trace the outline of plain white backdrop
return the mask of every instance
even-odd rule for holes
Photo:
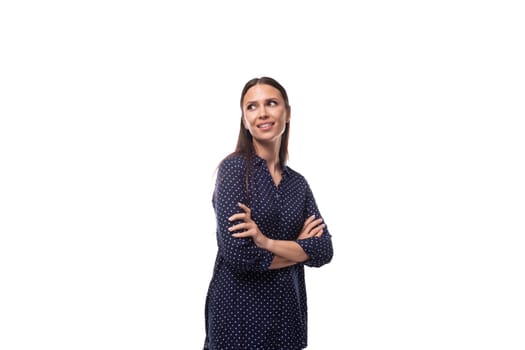
[[[1,350],[30,349],[201,349],[204,337],[204,302],[216,252],[211,194],[216,165],[235,145],[240,115],[239,96],[245,81],[266,74],[279,80],[288,90],[292,111],[289,165],[307,177],[333,238],[335,254],[331,265],[307,270],[310,350],[343,349],[507,349],[525,349],[524,177],[525,14],[516,1],[361,1],[357,2],[125,1],[3,1],[0,10],[0,346]]]

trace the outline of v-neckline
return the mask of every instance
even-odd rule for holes
[[[277,183],[276,180],[269,171],[268,171],[270,175],[270,176],[272,179],[273,185],[274,183],[275,188],[278,188],[282,181],[282,176],[283,178],[282,170],[280,175]]]

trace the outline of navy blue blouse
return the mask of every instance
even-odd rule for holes
[[[218,251],[206,299],[205,316],[206,339],[204,349],[215,350],[299,350],[307,347],[307,304],[304,273],[304,266],[319,267],[330,262],[333,254],[331,236],[326,226],[322,236],[300,240],[296,239],[306,219],[312,215],[321,217],[310,187],[302,175],[288,167],[284,167],[281,182],[276,186],[263,159],[255,155],[250,165],[243,156],[230,156],[219,165],[212,204],[216,214]],[[239,202],[246,204],[251,210],[252,217],[263,234],[272,239],[285,240],[295,240],[310,257],[306,262],[275,270],[269,270],[274,255],[270,252],[257,247],[251,238],[234,238],[228,228],[237,223],[228,221],[229,216],[242,211],[238,206]],[[246,166],[250,166],[251,177],[246,183]]]

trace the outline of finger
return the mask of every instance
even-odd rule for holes
[[[324,229],[326,226],[327,225],[323,224],[318,227],[318,231],[315,235],[315,237],[319,237],[323,235],[324,231]]]
[[[250,237],[253,235],[248,231],[243,231],[245,232],[241,232],[232,234],[233,237],[238,238],[243,238]]]
[[[315,219],[315,215],[311,215],[313,216],[308,217],[305,221],[303,225],[303,229],[305,229],[307,226],[308,225]]]
[[[306,234],[306,238],[310,238],[315,236],[316,232],[317,231],[311,231]]]
[[[237,213],[228,218],[229,221],[234,221],[239,220],[246,221],[247,219],[247,214],[245,213]]]
[[[228,228],[229,231],[232,232],[246,229],[247,228],[247,224],[245,223],[240,223],[235,225],[234,225]]]
[[[306,228],[308,232],[313,230],[313,229],[321,224],[322,224],[323,219],[321,218],[319,218],[309,223]]]
[[[242,203],[238,203],[238,205],[244,212],[245,210],[245,213],[249,214],[251,213],[251,209],[249,207]]]
[[[236,232],[231,235],[236,238],[245,237],[255,237],[256,235],[256,230],[250,227],[245,227],[244,229],[239,232]]]

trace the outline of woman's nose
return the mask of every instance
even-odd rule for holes
[[[264,106],[263,105],[260,109],[259,114],[259,118],[262,119],[266,118],[267,116],[266,111]]]

